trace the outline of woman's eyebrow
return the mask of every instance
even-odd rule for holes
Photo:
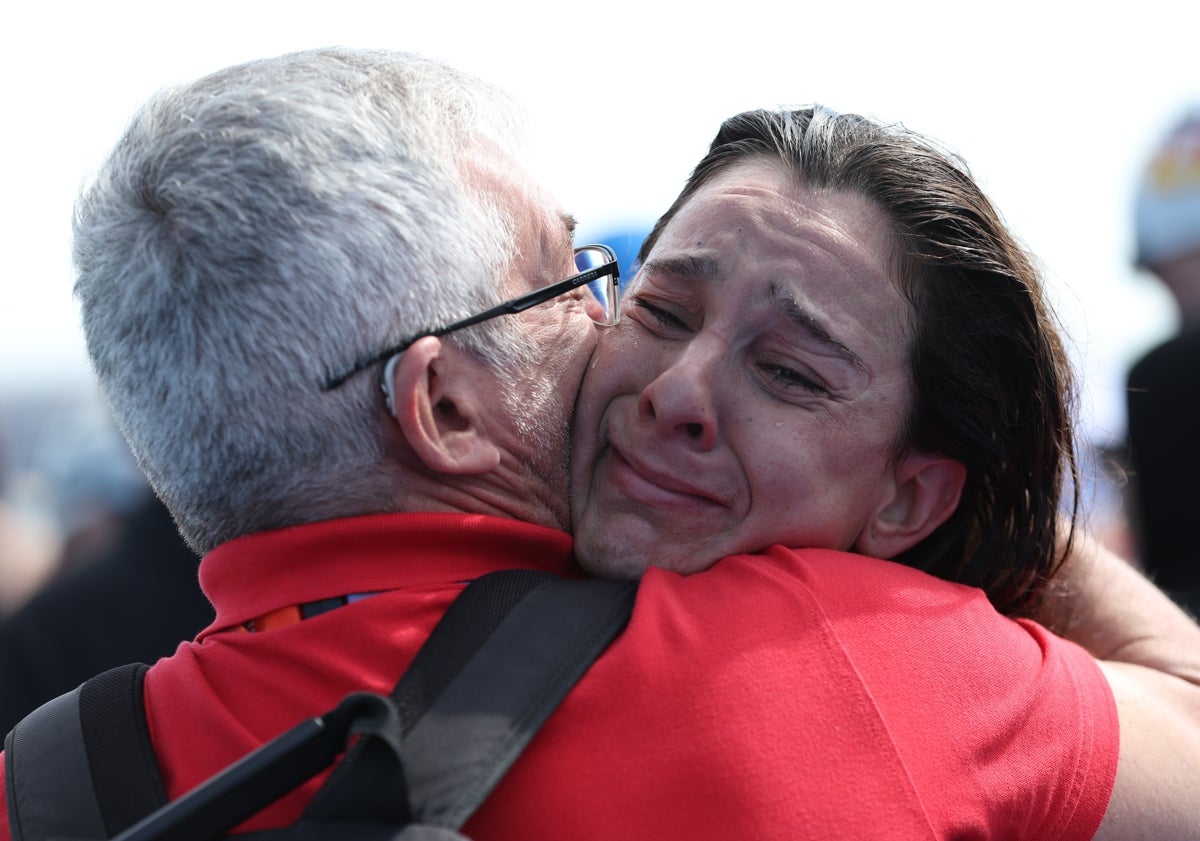
[[[680,256],[654,259],[649,260],[642,266],[642,271],[649,275],[670,275],[713,282],[720,280],[719,264],[715,259],[705,256]]]
[[[776,283],[771,283],[769,294],[773,307],[791,322],[858,370],[866,374],[870,372],[861,357],[840,341],[836,339],[819,319]]]
[[[568,243],[573,245],[575,232],[578,224],[576,218],[572,215],[564,212],[559,214],[559,219]]]

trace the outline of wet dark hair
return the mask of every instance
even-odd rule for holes
[[[896,284],[913,308],[910,362],[914,390],[909,415],[895,442],[896,458],[911,448],[952,458],[966,466],[966,482],[955,513],[922,542],[895,559],[945,579],[983,588],[998,610],[1012,616],[1031,615],[1069,547],[1057,544],[1060,501],[1067,487],[1066,514],[1072,532],[1079,505],[1072,421],[1074,382],[1056,321],[1046,301],[1040,273],[1030,255],[1018,244],[962,162],[927,139],[903,128],[816,107],[796,110],[746,112],[726,120],[681,193],[644,241],[638,260],[646,261],[665,227],[700,188],[719,173],[748,160],[777,161],[805,188],[855,192],[872,200],[892,222]]]

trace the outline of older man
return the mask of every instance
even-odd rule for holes
[[[600,321],[614,313],[575,280],[571,219],[527,176],[514,157],[515,127],[506,100],[491,88],[436,63],[390,53],[326,50],[243,65],[161,95],[142,110],[79,205],[76,232],[77,286],[91,357],[109,405],[140,463],[192,547],[205,554],[200,577],[217,619],[198,639],[152,669],[145,681],[146,711],[170,796],[177,796],[249,750],[356,689],[388,690],[462,584],[488,570],[534,564],[570,574],[566,471],[568,418]],[[459,328],[471,315],[551,286],[544,307]],[[290,823],[313,792],[310,787],[259,815],[249,827]],[[380,393],[381,371],[388,369],[389,408]],[[300,622],[335,603],[347,605]]]
[[[567,521],[565,425],[600,322],[613,321],[612,300],[582,293],[566,220],[509,153],[495,92],[440,66],[408,56],[334,49],[237,67],[157,98],[139,115],[80,207],[77,235],[78,289],[97,376],[141,464],[203,558],[200,578],[218,614],[213,626],[146,673],[144,714],[171,799],[296,722],[329,708],[351,690],[387,691],[466,581],[496,568],[533,567],[574,575]],[[583,678],[466,828],[474,838],[986,837],[1089,838],[1101,822],[1117,769],[1117,707],[1092,657],[1036,626],[1005,620],[976,589],[941,582],[908,567],[832,551],[778,549],[725,559],[707,572],[682,578],[654,568],[644,576],[630,627]],[[295,822],[318,784],[315,780],[245,822],[246,831]],[[496,302],[530,294],[546,304],[510,318],[480,318],[507,312]]]

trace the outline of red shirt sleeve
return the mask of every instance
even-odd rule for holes
[[[11,841],[11,834],[8,822],[6,771],[4,761],[6,756],[0,751],[0,841]]]

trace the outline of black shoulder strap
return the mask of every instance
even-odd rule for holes
[[[508,570],[491,573],[469,582],[447,609],[394,688],[389,699],[397,713],[402,736],[407,734],[499,625],[532,589],[556,576],[538,570]],[[405,774],[394,770],[399,763],[399,748],[394,758],[369,741],[362,740],[351,747],[307,808],[303,820],[324,823],[354,819],[403,825],[413,820]]]
[[[110,838],[168,801],[150,741],[142,693],[146,665],[134,664],[107,671],[30,713],[9,733],[5,745],[6,777],[10,833],[15,841],[35,841],[51,837]]]
[[[569,581],[536,571],[510,570],[488,574],[470,584],[450,607],[391,694],[402,722],[401,753],[409,804],[401,804],[381,795],[382,786],[361,766],[354,750],[342,761],[306,812],[306,818],[318,820],[342,819],[368,811],[376,820],[387,819],[385,803],[394,803],[393,818],[410,804],[413,821],[456,830],[470,817],[519,756],[540,727],[630,619],[636,590],[636,582],[591,580]]]
[[[637,584],[629,581],[577,581],[549,580],[531,592],[490,637],[469,664],[414,727],[402,744],[415,817],[425,823],[457,829],[474,813],[575,684],[630,620]]]

